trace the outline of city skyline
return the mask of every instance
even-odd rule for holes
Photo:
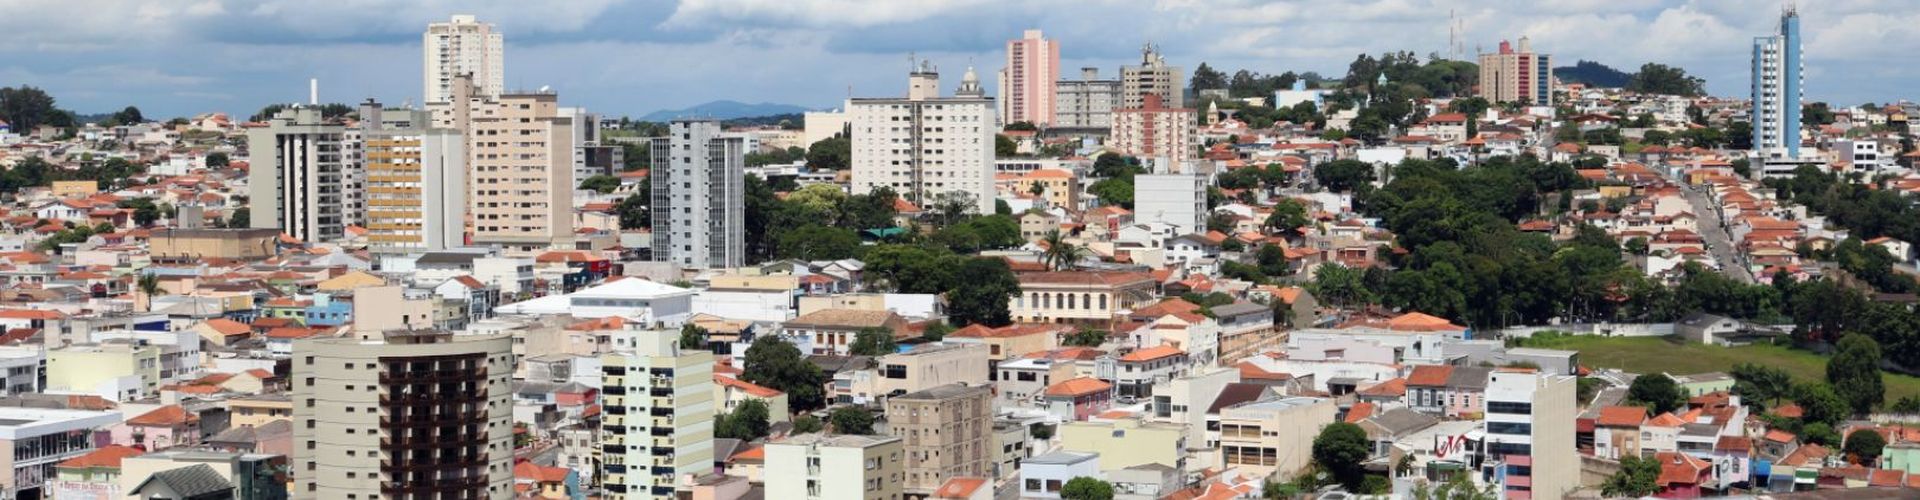
[[[322,102],[352,103],[371,96],[387,103],[420,103],[420,27],[462,13],[496,24],[506,39],[506,88],[554,88],[581,105],[620,117],[718,100],[773,102],[831,109],[847,96],[891,93],[910,53],[919,53],[954,73],[970,64],[989,76],[1000,69],[1005,42],[1037,28],[1061,44],[1062,68],[1097,66],[1109,72],[1134,59],[1141,42],[1152,42],[1188,74],[1202,61],[1219,70],[1292,71],[1339,75],[1356,54],[1406,50],[1421,55],[1447,52],[1449,11],[1466,21],[1463,61],[1524,35],[1564,67],[1584,58],[1630,72],[1645,61],[1676,65],[1706,79],[1713,96],[1744,97],[1752,35],[1770,31],[1779,9],[1688,1],[1573,2],[1554,6],[1460,2],[1376,2],[1305,9],[1305,3],[1112,3],[1077,9],[955,1],[906,6],[853,2],[723,2],[691,1],[580,2],[543,5],[408,3],[386,8],[347,9],[328,4],[201,2],[179,9],[21,1],[0,24],[29,42],[0,50],[10,62],[0,68],[0,80],[41,87],[78,113],[102,113],[133,104],[155,116],[184,116],[213,111],[247,115],[267,104],[304,101],[308,78],[319,78]],[[1805,10],[1808,101],[1885,102],[1900,98],[1900,82],[1920,78],[1920,70],[1884,63],[1920,41],[1900,17],[1874,13],[1901,10],[1881,0],[1824,2]],[[1141,21],[1127,36],[1112,36],[1113,22]],[[990,95],[999,95],[996,78],[982,78]]]

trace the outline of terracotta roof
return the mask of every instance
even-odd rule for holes
[[[1878,487],[1900,487],[1905,485],[1905,472],[1902,470],[1890,469],[1876,469],[1871,472],[1869,482],[1869,486]]]
[[[222,335],[229,336],[245,335],[251,332],[251,328],[249,325],[225,318],[217,318],[204,322],[208,327]]]
[[[96,467],[113,468],[119,468],[125,458],[143,455],[145,451],[137,448],[120,445],[109,445],[59,463],[57,467],[68,468],[92,468]]]
[[[979,489],[987,483],[986,479],[977,477],[954,477],[949,479],[937,488],[931,498],[942,499],[964,499],[969,498]]]
[[[1427,386],[1434,387],[1445,386],[1451,375],[1453,366],[1448,365],[1421,365],[1415,367],[1408,376],[1406,382],[1407,386]]]
[[[1770,429],[1765,433],[1764,438],[1768,441],[1779,443],[1792,443],[1797,437],[1795,434],[1781,429]]]
[[[1242,380],[1290,380],[1294,377],[1287,373],[1269,371],[1250,362],[1243,362],[1236,364]]]
[[[28,309],[8,309],[4,310],[0,310],[0,319],[52,320],[57,320],[66,318],[65,314],[58,311],[50,310]]]
[[[1375,409],[1375,405],[1370,402],[1357,402],[1350,407],[1344,421],[1345,423],[1356,424],[1372,415]]]
[[[1639,427],[1646,419],[1647,409],[1637,406],[1608,406],[1601,409],[1599,416],[1595,420],[1596,425],[1612,427]]]
[[[1687,424],[1687,421],[1671,413],[1666,413],[1655,416],[1644,422],[1642,426],[1661,427],[1677,427]]]
[[[1388,327],[1394,330],[1413,331],[1447,331],[1466,330],[1463,326],[1455,325],[1446,319],[1418,312],[1409,312],[1388,320]]]
[[[1661,486],[1676,484],[1696,484],[1700,479],[1701,473],[1709,468],[1711,464],[1683,453],[1673,452],[1658,452],[1655,458],[1661,462],[1662,470],[1657,482]]]
[[[1715,451],[1747,452],[1752,449],[1752,439],[1742,436],[1721,436],[1718,440],[1715,447]]]
[[[187,411],[179,405],[167,405],[125,421],[127,425],[148,426],[175,426],[191,424],[200,420],[198,416]]]
[[[1168,345],[1161,345],[1149,348],[1136,350],[1125,355],[1119,358],[1119,361],[1126,362],[1140,362],[1149,361],[1176,355],[1182,355],[1185,353],[1181,349]]]
[[[1074,397],[1084,395],[1111,391],[1113,387],[1111,383],[1092,377],[1080,377],[1055,383],[1045,388],[1044,395],[1049,396]]]
[[[725,386],[731,387],[745,392],[756,397],[767,398],[774,397],[784,394],[780,391],[730,377],[718,375],[713,376],[715,383]]]
[[[554,483],[566,481],[573,470],[561,467],[550,467],[538,465],[531,462],[521,462],[514,466],[514,475],[515,479],[529,480],[540,483]]]
[[[1357,393],[1362,396],[1399,397],[1404,397],[1406,394],[1407,379],[1396,377],[1368,387],[1358,390]],[[1442,381],[1446,380],[1443,376]]]

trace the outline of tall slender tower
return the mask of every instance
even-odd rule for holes
[[[711,119],[684,119],[671,122],[669,136],[652,139],[652,158],[663,159],[652,170],[651,193],[634,194],[651,196],[653,259],[695,269],[739,267],[745,263],[744,214],[744,160],[746,152],[755,149],[754,139],[746,135],[723,133],[719,122]]]
[[[1042,126],[1050,125],[1054,118],[1055,83],[1059,80],[1059,43],[1043,37],[1041,30],[1026,30],[1022,38],[1008,41],[1006,48],[1006,66],[999,73],[999,87],[1002,94],[1000,114],[1007,124],[1023,121]]]
[[[460,75],[472,75],[475,85],[479,85],[486,97],[497,97],[503,92],[504,56],[502,35],[495,31],[493,24],[478,22],[473,15],[454,15],[449,22],[431,23],[423,35],[424,79],[423,103],[444,102],[452,98],[454,85],[453,78]]]
[[[1799,159],[1801,117],[1803,93],[1800,24],[1796,6],[1790,2],[1783,9],[1776,33],[1770,36],[1756,37],[1753,44],[1752,69],[1752,128],[1754,153],[1762,158]]]

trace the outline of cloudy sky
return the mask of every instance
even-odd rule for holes
[[[31,84],[51,91],[63,107],[90,114],[138,104],[150,117],[218,111],[247,114],[268,103],[305,100],[308,78],[320,78],[323,101],[418,100],[421,75],[420,34],[427,23],[465,12],[494,23],[506,34],[508,87],[557,89],[564,102],[612,115],[639,114],[720,99],[832,107],[848,95],[902,95],[909,52],[931,58],[943,68],[950,88],[967,65],[977,66],[990,88],[1005,40],[1037,27],[1061,43],[1064,67],[1098,66],[1107,75],[1137,56],[1140,44],[1151,40],[1188,72],[1202,60],[1221,70],[1312,71],[1338,76],[1357,53],[1407,49],[1422,55],[1447,50],[1449,11],[1467,21],[1466,49],[1492,48],[1502,39],[1530,35],[1537,51],[1553,54],[1562,66],[1586,58],[1628,70],[1650,60],[1679,65],[1704,78],[1717,95],[1744,95],[1751,37],[1770,32],[1780,9],[1772,0],[1079,0],[554,0],[0,0],[0,31],[11,35],[0,47],[0,85]],[[1850,104],[1915,97],[1920,65],[1911,64],[1920,42],[1920,0],[1821,0],[1802,7],[1809,98]]]

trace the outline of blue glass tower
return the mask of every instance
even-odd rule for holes
[[[1802,103],[1802,71],[1800,25],[1796,7],[1790,4],[1783,9],[1776,34],[1756,38],[1753,45],[1752,118],[1753,145],[1757,153],[1764,156],[1794,159],[1799,158]]]

